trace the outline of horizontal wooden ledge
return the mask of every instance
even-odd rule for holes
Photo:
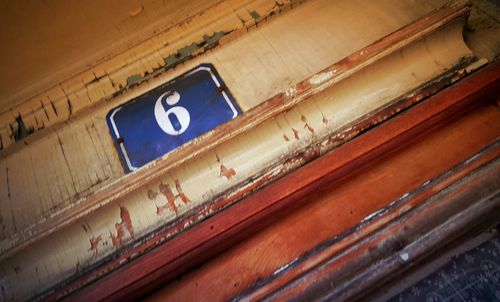
[[[157,248],[125,265],[75,293],[71,298],[77,300],[115,300],[142,294],[163,283],[228,247],[293,208],[300,205],[300,200],[326,183],[337,181],[375,159],[403,145],[418,135],[465,113],[469,108],[480,105],[484,102],[492,101],[500,83],[500,62],[485,67],[485,68],[409,110],[375,128],[259,191],[216,215],[185,231]],[[63,290],[52,297],[67,293]]]
[[[60,211],[39,224],[30,227],[18,233],[13,239],[14,245],[6,250],[2,251],[2,259],[7,256],[35,241],[40,239],[66,226],[104,206],[117,200],[129,194],[161,176],[170,170],[179,166],[221,145],[234,137],[247,131],[275,116],[286,111],[302,101],[325,90],[334,84],[367,66],[423,37],[458,18],[468,14],[470,10],[467,2],[461,1],[456,1],[437,10],[358,51],[318,73],[291,87],[286,91],[275,96],[258,107],[189,143],[134,173],[127,175],[96,193],[81,200],[71,208]]]

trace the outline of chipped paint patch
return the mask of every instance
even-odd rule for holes
[[[129,211],[124,207],[120,207],[120,222],[115,224],[116,234],[116,235],[110,233],[110,237],[112,241],[113,246],[118,247],[122,246],[125,233],[125,229],[128,232],[131,237],[134,237],[134,231]]]
[[[327,71],[329,72],[325,72],[317,74],[313,76],[309,79],[309,83],[312,85],[316,85],[314,86],[320,85],[333,78],[335,72],[333,71]]]
[[[147,197],[155,203],[156,209],[156,213],[159,217],[164,214],[164,210],[167,209],[175,213],[177,217],[179,213],[178,205],[175,200],[180,199],[185,206],[190,202],[190,200],[185,193],[184,193],[179,181],[175,179],[175,187],[178,195],[175,195],[169,184],[165,184],[161,182],[158,187],[159,191],[166,199],[166,204],[159,204],[157,199],[158,193],[153,190],[149,189],[147,192]]]
[[[129,76],[126,81],[127,82],[127,86],[130,86],[128,87],[135,85],[139,83],[143,80],[143,77],[141,75],[135,74],[136,75]]]
[[[94,256],[97,255],[98,251],[98,245],[101,240],[102,240],[102,236],[100,234],[99,236],[90,238],[89,240],[90,242],[90,249],[88,249],[94,253]]]
[[[206,51],[219,45],[219,40],[231,32],[218,31],[209,36],[204,34],[202,42],[194,42],[186,46],[179,49],[173,54],[169,55],[168,57],[164,58],[165,67],[166,69],[173,68],[179,64]]]
[[[171,54],[169,47],[169,42],[165,43],[162,39],[156,39],[162,43],[148,47],[144,47],[150,40],[135,46],[125,52],[122,56],[133,56],[132,61],[117,60],[118,56],[110,58],[97,65],[92,69],[85,72],[92,74],[83,79],[78,75],[44,91],[32,99],[21,102],[13,111],[18,112],[21,107],[33,103],[32,111],[21,114],[23,119],[33,121],[26,125],[27,132],[21,135],[17,133],[17,123],[14,117],[8,117],[0,126],[0,150],[4,150],[15,143],[36,132],[58,123],[69,120],[72,115],[92,104],[114,98],[133,86],[167,71],[211,49],[239,38],[243,33],[263,22],[267,22],[278,14],[283,14],[305,1],[297,1],[287,0],[283,1],[270,2],[267,9],[252,10],[246,12],[251,22],[247,22],[238,16],[241,22],[236,22],[212,33],[200,31],[198,37],[194,36],[186,41],[185,45]],[[129,16],[133,18],[144,13],[144,6],[140,5],[129,10]],[[158,61],[157,55],[161,55],[160,61],[150,66],[144,66],[143,62]],[[187,23],[191,23],[194,19],[190,19],[184,24],[177,24],[182,30]],[[167,30],[158,34],[167,36],[171,33]],[[295,95],[295,88],[289,91],[290,95]],[[167,48],[170,53],[164,54]],[[231,18],[227,16],[220,16],[229,19]],[[46,118],[40,118],[43,114]],[[109,65],[113,65],[110,70]]]
[[[176,179],[175,182],[176,189],[178,193],[178,195],[176,196],[180,197],[180,198],[185,205],[187,205],[190,201],[190,200],[183,191],[183,190],[180,184],[179,180]]]
[[[261,19],[261,17],[259,13],[254,10],[249,13],[254,20],[257,21]]]
[[[223,164],[221,164],[220,169],[220,176],[222,176],[226,177],[227,180],[231,180],[236,174],[235,170],[232,168],[227,169]]]
[[[297,93],[297,89],[294,84],[294,86],[291,87],[286,90],[285,95],[288,97],[294,97]]]
[[[178,209],[176,204],[175,203],[175,196],[170,188],[168,184],[166,184],[160,183],[159,188],[160,192],[167,200],[167,204],[168,208],[172,211],[177,215],[178,215]],[[163,209],[167,206],[157,206],[157,214],[160,215],[163,213]]]

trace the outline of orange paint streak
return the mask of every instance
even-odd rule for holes
[[[183,191],[181,186],[178,180],[175,180],[175,186],[178,194],[174,196],[174,192],[170,188],[168,184],[160,183],[159,188],[160,193],[167,199],[167,205],[160,206],[156,205],[157,209],[157,215],[160,216],[163,214],[164,209],[168,208],[172,211],[178,216],[178,208],[175,201],[179,197],[184,204],[188,204],[190,201],[189,199]],[[152,200],[156,200],[157,193],[150,189],[147,194],[148,194],[148,198]]]
[[[134,231],[130,215],[127,209],[123,207],[120,207],[120,218],[121,222],[115,224],[115,227],[117,232],[116,236],[111,233],[110,232],[110,237],[112,241],[113,246],[117,247],[122,245],[123,241],[124,234],[124,230],[123,226],[133,238],[134,234]]]
[[[122,225],[116,222],[115,227],[117,231],[117,235],[116,236],[111,233],[110,232],[110,237],[112,241],[113,246],[117,247],[122,245],[123,241],[123,236],[124,234]]]
[[[166,197],[168,204],[168,205],[172,211],[176,213],[177,216],[178,214],[178,209],[175,203],[175,196],[170,188],[168,184],[166,185],[162,183],[159,186],[160,193],[164,195]],[[160,214],[161,214],[162,209],[159,210],[159,212],[157,208],[157,213]]]
[[[94,255],[96,255],[98,251],[98,245],[101,239],[102,239],[101,235],[97,236],[99,237],[94,237],[90,238],[90,250],[93,251],[94,251]]]
[[[190,202],[189,198],[185,195],[180,184],[178,180],[175,180],[175,183],[178,194],[177,196],[180,197],[184,204],[188,204]]]
[[[237,174],[233,168],[228,169],[223,165],[221,165],[220,168],[220,176],[225,176],[227,180],[229,180]]]
[[[122,226],[123,224],[131,236],[134,236],[134,231],[131,219],[130,214],[126,208],[122,207],[119,209],[121,210],[120,214],[122,222]]]

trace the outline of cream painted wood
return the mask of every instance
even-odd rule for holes
[[[105,122],[105,114],[113,107],[173,78],[200,63],[213,63],[242,108],[246,111],[308,76],[419,17],[431,9],[412,3],[403,3],[393,0],[385,0],[377,2],[316,0],[307,2],[268,22],[250,26],[250,32],[227,44],[201,55],[138,86],[106,102],[96,101],[101,97],[116,91],[100,82],[110,80],[125,86],[127,77],[135,73],[143,74],[147,68],[143,63],[152,56],[158,58],[149,62],[154,65],[174,51],[199,39],[202,33],[199,28],[220,16],[213,11],[201,20],[194,18],[198,24],[173,29],[142,44],[131,50],[98,65],[90,71],[104,78],[95,83],[89,84],[85,89],[72,92],[72,87],[82,83],[82,79],[74,78],[61,84],[62,93],[56,89],[47,93],[47,98],[57,100],[46,112],[56,111],[58,116],[73,116],[67,123],[55,125],[16,144],[5,153],[11,181],[2,183],[11,194],[1,201],[14,207],[3,206],[5,216],[19,216],[19,219],[5,219],[2,236],[6,238],[0,245],[4,247],[12,245],[18,232],[24,230],[36,233],[36,225],[82,201],[88,196],[122,176],[123,172]],[[241,11],[259,10],[262,15],[271,8],[269,2],[260,1],[241,7]],[[142,57],[135,55],[147,53],[173,39],[181,36],[173,43]],[[224,26],[215,21],[210,32],[233,23],[223,18]],[[225,2],[216,7],[229,11],[235,6],[233,2]],[[67,105],[66,94],[73,102],[70,111]],[[25,103],[22,112],[29,112],[31,104]],[[24,120],[28,123],[37,123],[37,118]],[[378,26],[366,26],[366,20],[373,22]],[[236,10],[237,22],[243,14]],[[52,114],[43,114],[46,118]]]
[[[216,33],[234,33],[232,39],[256,24],[249,21],[254,19],[250,13],[255,12],[260,16],[259,22],[265,22],[271,13],[276,14],[286,11],[286,7],[297,6],[301,1],[284,0],[280,1],[263,0],[253,1],[228,0],[222,1],[205,0],[201,1],[169,1],[167,5],[154,0],[146,4],[136,1],[125,4],[114,1],[103,3],[96,1],[82,3],[71,1],[58,6],[49,25],[36,26],[48,13],[44,2],[24,8],[22,2],[5,5],[7,11],[13,6],[14,14],[33,10],[33,20],[26,22],[21,19],[0,30],[1,40],[10,41],[9,47],[1,48],[3,57],[13,59],[7,64],[3,64],[0,71],[0,92],[0,131],[3,150],[13,143],[17,128],[16,117],[21,116],[27,128],[38,132],[55,123],[64,121],[78,111],[102,100],[111,98],[115,93],[122,92],[136,79],[154,71],[161,71],[165,66],[169,57],[185,47],[202,42]],[[97,10],[94,20],[95,24],[81,24],[81,18],[88,16],[88,11]],[[162,18],[148,19],[146,11],[153,10],[155,6],[160,6],[158,14],[166,13]],[[143,26],[127,28],[123,33],[121,27],[129,21],[140,18]],[[142,8],[139,15],[129,16],[126,12],[128,6]],[[10,36],[16,31],[26,32],[23,40]],[[193,55],[201,53],[204,49],[198,49]],[[48,36],[40,42],[39,36]],[[76,14],[75,18],[67,17]],[[96,31],[102,34],[95,36]],[[10,20],[11,16],[3,20]]]

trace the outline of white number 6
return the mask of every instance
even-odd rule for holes
[[[189,113],[186,108],[179,106],[175,106],[180,100],[180,94],[175,91],[167,91],[158,98],[155,104],[154,113],[157,122],[161,129],[166,133],[170,135],[175,136],[179,135],[186,131],[190,123],[190,117]],[[173,106],[175,107],[168,107]]]

